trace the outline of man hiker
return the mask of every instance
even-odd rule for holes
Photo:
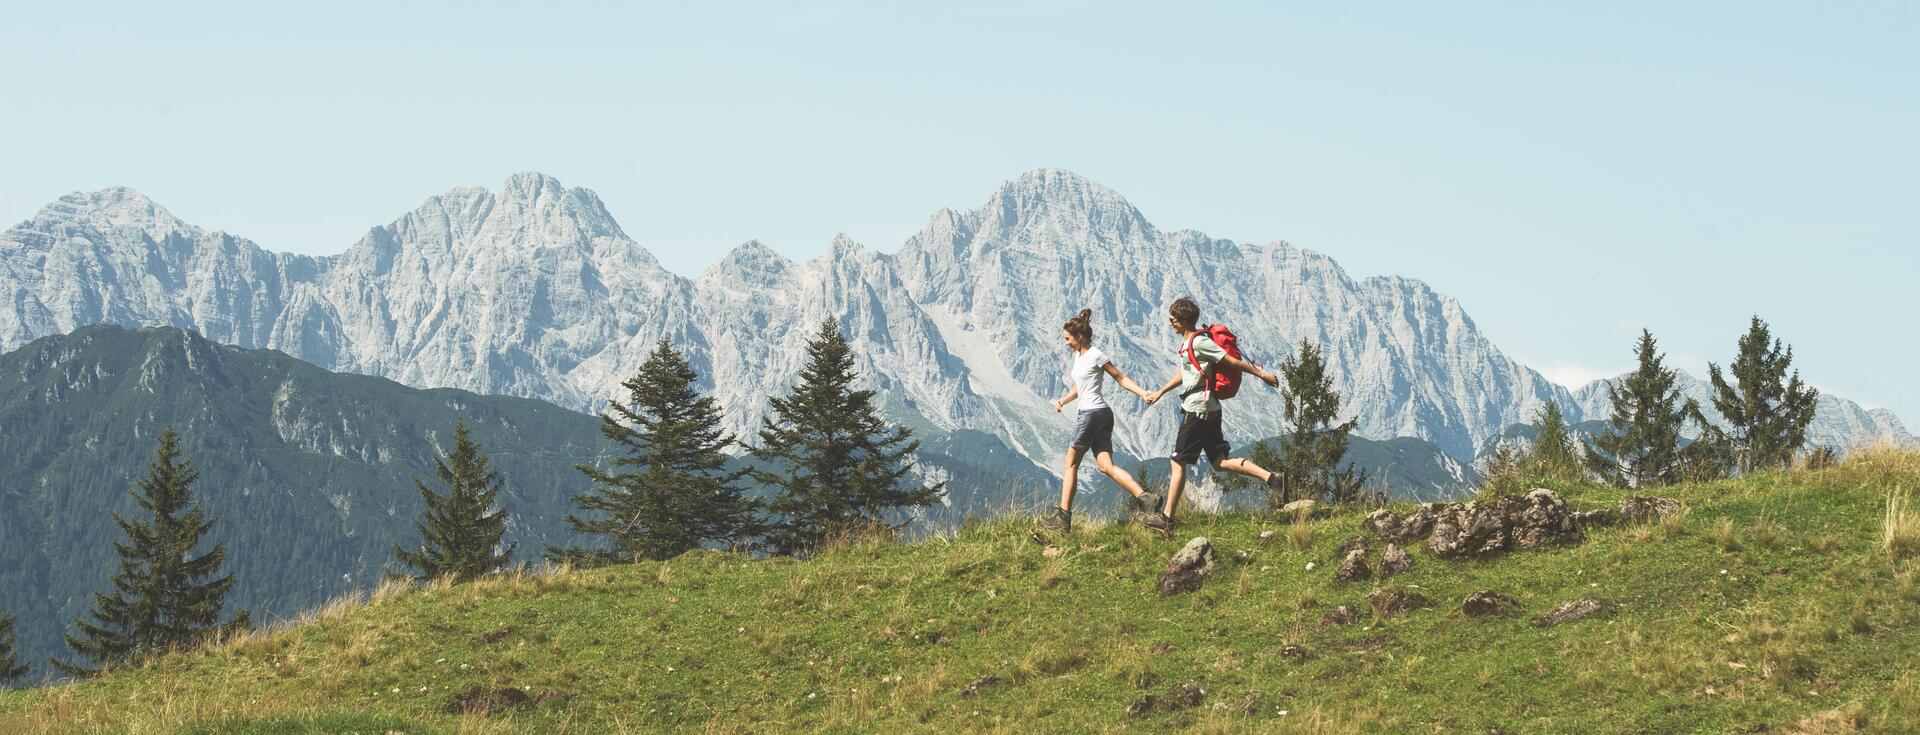
[[[1213,339],[1210,332],[1231,336],[1224,328],[1202,329],[1198,326],[1200,309],[1191,297],[1180,297],[1169,306],[1167,324],[1182,337],[1178,372],[1161,388],[1146,397],[1148,404],[1155,403],[1168,392],[1177,388],[1181,391],[1180,422],[1171,463],[1169,486],[1162,513],[1172,520],[1184,487],[1187,465],[1196,462],[1203,453],[1215,470],[1234,472],[1260,480],[1273,490],[1282,490],[1283,476],[1260,467],[1246,458],[1229,457],[1231,447],[1223,438],[1220,397],[1216,395],[1218,374],[1229,367],[1253,375],[1272,387],[1278,387],[1279,378],[1255,365],[1231,354]]]

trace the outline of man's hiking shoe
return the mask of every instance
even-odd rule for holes
[[[1173,525],[1171,521],[1157,509],[1138,509],[1133,512],[1133,521],[1145,527],[1157,531],[1163,534],[1170,532]]]
[[[1270,498],[1277,493],[1280,500],[1280,505],[1284,506],[1291,501],[1289,484],[1286,475],[1282,472],[1271,472],[1266,482]]]
[[[1055,507],[1050,513],[1039,519],[1038,524],[1042,529],[1058,533],[1065,533],[1070,530],[1071,520],[1071,512]]]

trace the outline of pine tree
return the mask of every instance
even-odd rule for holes
[[[1539,432],[1528,455],[1527,462],[1529,472],[1537,476],[1548,477],[1572,477],[1580,472],[1582,461],[1575,453],[1567,424],[1555,400],[1550,399],[1536,416]]]
[[[1807,429],[1813,419],[1818,391],[1803,384],[1796,370],[1788,377],[1793,351],[1771,336],[1768,325],[1756,315],[1751,319],[1749,332],[1739,340],[1737,357],[1729,368],[1735,384],[1730,384],[1717,364],[1709,363],[1713,407],[1729,425],[1726,435],[1738,471],[1746,472],[1761,468],[1790,467],[1795,453],[1805,441]]]
[[[120,558],[120,570],[111,576],[113,595],[95,593],[91,621],[83,618],[75,622],[80,634],[64,636],[69,649],[88,660],[84,665],[54,660],[55,667],[71,675],[84,677],[152,653],[193,645],[218,630],[247,623],[244,613],[234,623],[219,624],[227,593],[235,583],[231,574],[215,577],[224,561],[224,543],[195,558],[192,553],[216,522],[191,495],[198,476],[190,461],[180,460],[177,435],[170,426],[161,433],[155,459],[130,495],[152,519],[130,521],[116,514],[112,515],[127,540],[113,544]]]
[[[0,689],[5,689],[13,682],[28,674],[29,667],[18,660],[17,652],[18,642],[14,629],[15,619],[12,613],[0,615]]]
[[[1280,367],[1282,382],[1283,418],[1292,429],[1284,438],[1279,466],[1287,473],[1293,497],[1323,497],[1335,502],[1354,502],[1361,498],[1365,477],[1349,465],[1344,472],[1338,468],[1348,446],[1349,434],[1356,428],[1357,420],[1336,424],[1342,398],[1333,388],[1322,353],[1310,341],[1302,340],[1295,353],[1287,356]],[[1275,507],[1284,500],[1274,496],[1269,503]]]
[[[888,428],[873,405],[874,390],[854,390],[853,354],[833,319],[825,320],[807,347],[808,361],[789,395],[769,399],[770,415],[751,454],[772,469],[755,469],[754,477],[777,490],[771,508],[776,518],[768,537],[774,552],[804,556],[835,535],[888,527],[887,516],[899,509],[935,504],[943,494],[944,484],[902,486],[912,469],[911,458],[920,448],[907,427]]]
[[[423,541],[418,551],[395,547],[394,552],[400,562],[414,569],[421,581],[449,576],[458,581],[468,581],[507,567],[515,547],[500,545],[506,529],[506,509],[496,507],[503,481],[489,466],[489,458],[471,438],[468,425],[463,419],[455,425],[453,448],[443,457],[435,457],[435,473],[448,492],[439,495],[415,478],[414,484],[425,505],[417,528]]]
[[[1676,384],[1676,372],[1663,366],[1664,357],[1657,352],[1655,341],[1649,330],[1644,330],[1636,348],[1638,368],[1618,383],[1607,385],[1607,396],[1611,406],[1609,432],[1595,438],[1587,454],[1589,468],[1609,483],[1639,488],[1670,484],[1680,480],[1682,469],[1680,447],[1681,429],[1688,415]]]
[[[628,393],[627,403],[613,402],[610,413],[602,413],[602,434],[626,449],[626,455],[613,460],[617,471],[607,472],[583,465],[577,468],[594,483],[591,492],[572,498],[582,511],[603,514],[588,518],[570,515],[565,519],[576,533],[603,536],[610,549],[547,548],[548,557],[587,565],[648,559],[664,560],[695,549],[710,541],[745,547],[761,531],[760,502],[748,497],[738,483],[747,470],[727,471],[724,450],[735,442],[721,427],[723,415],[717,401],[694,390],[697,373],[667,340],[661,340],[636,375],[622,384]]]

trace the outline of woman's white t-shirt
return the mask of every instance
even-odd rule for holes
[[[1103,395],[1106,378],[1105,368],[1110,362],[1107,356],[1096,348],[1090,347],[1075,356],[1070,371],[1070,377],[1079,394],[1078,399],[1079,410],[1085,411],[1111,407]]]

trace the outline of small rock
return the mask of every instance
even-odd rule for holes
[[[970,683],[960,691],[960,696],[965,697],[970,697],[978,695],[982,689],[996,684],[1001,680],[996,675],[988,674],[980,677]]]
[[[1371,578],[1371,570],[1366,560],[1366,551],[1363,547],[1349,551],[1336,570],[1335,576],[1338,581],[1347,582],[1365,580]]]
[[[1204,703],[1205,693],[1203,689],[1194,682],[1186,682],[1174,686],[1169,695],[1168,708],[1187,708],[1196,707]]]
[[[1349,625],[1359,620],[1359,613],[1355,608],[1343,604],[1335,607],[1322,618],[1321,624],[1327,626],[1340,626]]]
[[[1281,649],[1280,653],[1283,657],[1299,661],[1304,661],[1310,658],[1310,654],[1305,648],[1298,645],[1287,645]]]
[[[1619,514],[1614,508],[1602,508],[1592,510],[1573,512],[1573,519],[1576,525],[1582,528],[1596,528],[1610,526],[1619,522]]]
[[[1155,707],[1157,703],[1155,696],[1149,694],[1142,697],[1127,707],[1126,712],[1127,717],[1134,718],[1143,716],[1151,712]]]
[[[1551,612],[1531,619],[1532,624],[1539,627],[1551,627],[1564,623],[1588,618],[1602,611],[1605,606],[1601,601],[1590,598],[1584,598],[1565,604]]]
[[[1311,499],[1302,499],[1287,503],[1281,509],[1281,514],[1297,518],[1304,517],[1314,517],[1318,510],[1318,503]]]
[[[1619,515],[1632,523],[1656,523],[1678,513],[1681,509],[1680,501],[1670,498],[1642,496],[1628,498],[1619,503]]]
[[[1258,540],[1263,543],[1269,542],[1270,541],[1277,536],[1277,532],[1273,530],[1264,530],[1258,536]]]
[[[1397,543],[1405,543],[1425,538],[1431,533],[1439,504],[1426,502],[1404,517],[1388,509],[1379,509],[1372,512],[1364,519],[1363,526],[1384,540]]]
[[[1463,612],[1469,616],[1481,616],[1506,614],[1517,611],[1519,607],[1518,600],[1506,594],[1483,589],[1470,594],[1463,603]]]
[[[1413,559],[1397,544],[1389,543],[1382,555],[1379,573],[1383,579],[1405,571],[1413,565]]]
[[[1365,537],[1356,536],[1347,539],[1340,544],[1336,549],[1334,553],[1334,559],[1342,559],[1348,556],[1352,552],[1356,550],[1364,552],[1370,550],[1369,543]]]
[[[457,694],[443,707],[443,711],[449,714],[483,714],[519,707],[527,704],[534,699],[523,690],[513,687],[492,688],[481,686],[474,686]]]
[[[1261,693],[1256,692],[1248,694],[1241,702],[1238,708],[1242,715],[1251,717],[1258,713],[1263,696]]]
[[[1043,556],[1047,558],[1055,558],[1064,554],[1066,550],[1062,547],[1049,545],[1043,549]]]
[[[1432,600],[1419,592],[1402,588],[1385,588],[1369,593],[1367,600],[1381,619],[1403,612],[1432,607]]]
[[[1187,543],[1171,560],[1159,581],[1159,593],[1166,596],[1197,590],[1214,569],[1217,558],[1209,539],[1205,537],[1196,537]]]

